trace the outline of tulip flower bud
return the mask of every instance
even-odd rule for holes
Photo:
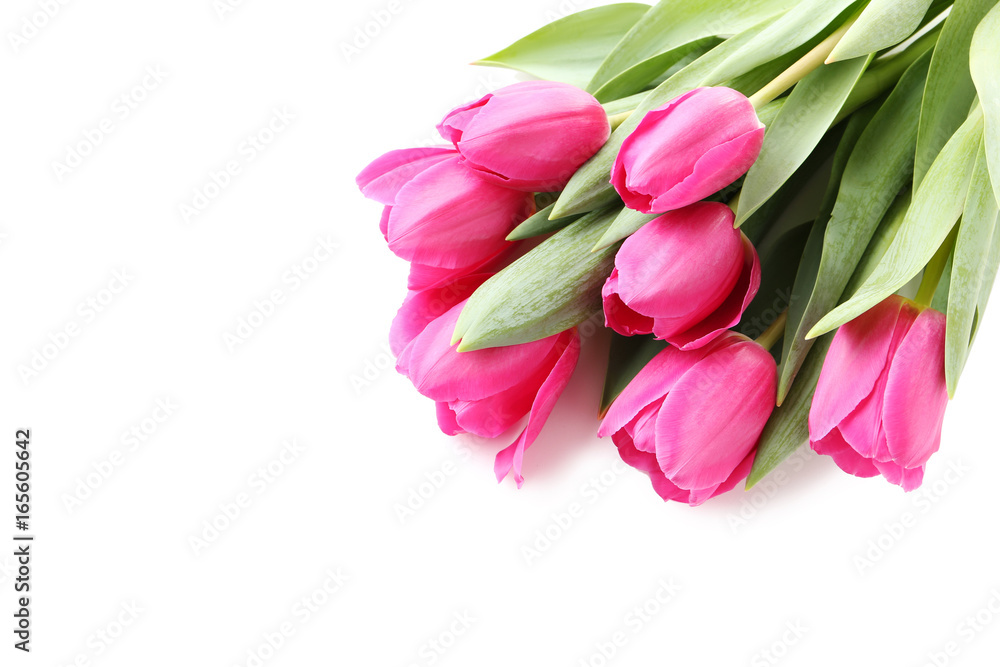
[[[562,189],[574,172],[603,146],[610,134],[609,120],[601,104],[589,93],[568,84],[546,81],[530,81],[513,84],[495,91],[474,102],[451,111],[438,127],[442,136],[453,143],[469,168],[490,182],[510,188],[533,192],[554,192]]]
[[[611,182],[628,207],[647,214],[671,211],[701,200],[729,185],[747,172],[759,155],[765,130],[749,100],[739,92],[725,87],[707,87],[695,89],[646,114],[636,128],[623,142],[611,171]]]
[[[615,266],[602,291],[606,325],[623,335],[651,334],[685,350],[703,346],[739,322],[743,312],[755,296],[760,284],[760,261],[752,243],[740,231],[733,228],[734,213],[728,206],[718,203],[700,202],[665,214],[647,223],[625,241],[615,257]]]
[[[936,310],[921,307],[908,299],[894,295],[839,328],[827,354],[814,396],[809,417],[810,444],[816,452],[830,456],[843,471],[861,477],[881,476],[908,491],[921,486],[926,461],[939,448],[944,415],[948,400],[944,364],[946,316]]]
[[[599,430],[600,437],[611,436],[624,462],[646,473],[651,479],[654,489],[662,498],[697,505],[734,487],[749,474],[760,435],[774,407],[777,381],[776,363],[770,353],[758,344],[735,332],[727,332],[706,346],[689,352],[669,346],[651,360],[612,404]]]
[[[447,435],[469,433],[488,438],[498,437],[528,414],[528,423],[515,442],[497,454],[495,465],[496,477],[501,481],[511,470],[519,488],[524,480],[521,471],[524,452],[534,442],[573,372],[579,356],[580,342],[576,329],[571,329],[535,342],[459,353],[450,340],[457,318],[465,302],[457,304],[438,317],[434,317],[434,306],[441,298],[448,299],[448,292],[435,291],[427,295],[411,297],[404,305],[392,326],[392,348],[398,351],[397,370],[408,377],[420,393],[436,401],[439,426]],[[485,276],[471,276],[451,290],[451,294],[460,294],[474,288]]]
[[[480,179],[462,165],[458,153],[447,146],[392,151],[375,160],[358,175],[357,183],[366,196],[385,205],[380,227],[392,251],[400,257],[423,267],[436,267],[442,269],[472,269],[509,247],[506,236],[517,224],[535,212],[533,195],[497,186]]]

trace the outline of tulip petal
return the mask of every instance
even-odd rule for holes
[[[386,205],[393,205],[399,191],[406,183],[431,166],[456,155],[455,149],[449,146],[433,146],[419,148],[401,149],[388,152],[369,164],[356,178],[356,183],[365,196]]]
[[[388,218],[387,234],[390,250],[402,258],[413,262],[447,268],[457,268],[484,261],[510,245],[505,238],[510,230],[534,211],[534,197],[529,193],[518,192],[487,183],[461,165],[457,158],[443,160],[423,171],[400,189]]]
[[[671,388],[685,373],[708,353],[708,348],[683,353],[674,348],[668,347],[657,354],[636,376],[613,402],[599,428],[598,437],[606,437],[617,432],[626,426],[645,407],[667,395]]]
[[[390,348],[393,354],[398,357],[406,345],[421,332],[432,321],[443,315],[456,305],[464,301],[484,282],[489,278],[491,274],[473,274],[439,287],[418,292],[410,292],[404,301],[390,327]]]
[[[632,438],[623,430],[615,433],[612,439],[616,445],[620,456],[624,463],[646,474],[649,478],[656,493],[665,501],[673,500],[680,502],[687,502],[690,496],[689,492],[681,489],[667,479],[660,470],[655,455],[637,449],[634,445]]]
[[[917,489],[922,483],[924,475],[924,467],[922,466],[911,468],[906,468],[899,464],[891,461],[885,462],[874,461],[874,464],[885,479],[891,483],[902,487],[904,491],[908,492]]]
[[[409,378],[420,393],[436,401],[476,401],[501,392],[515,385],[545,361],[558,339],[559,335],[529,343],[459,353],[450,341],[463,302],[429,324],[402,352],[397,362],[397,369]]]
[[[438,124],[437,129],[444,139],[456,145],[461,139],[463,132],[482,107],[493,97],[493,93],[489,93],[483,97],[473,102],[457,107],[446,115],[442,122]]]
[[[602,289],[603,307],[605,318],[605,326],[624,336],[652,334],[653,319],[639,314],[627,306],[617,293],[618,281],[618,269],[614,269]]]
[[[915,468],[923,465],[939,447],[944,416],[948,401],[944,367],[946,316],[937,311],[929,308],[922,311],[907,333],[894,358],[888,373],[883,414],[888,447],[894,461],[906,468]]]
[[[653,212],[674,210],[698,201],[724,188],[734,182],[747,172],[759,156],[765,132],[763,125],[707,150],[695,162],[692,172],[661,196],[652,199],[650,207]]]
[[[689,329],[669,336],[660,336],[654,327],[654,333],[683,350],[693,349],[706,345],[717,337],[724,331],[733,327],[741,320],[743,313],[757,294],[761,279],[761,270],[758,254],[749,239],[743,236],[744,259],[742,272],[726,300],[713,312],[700,322]]]
[[[618,291],[623,301],[633,310],[656,320],[655,326],[664,332],[671,333],[685,330],[703,319],[723,304],[737,282],[743,269],[745,254],[740,232],[733,228],[733,211],[724,204],[704,202],[665,214],[648,223],[625,241],[615,257],[615,265],[618,271]]]
[[[741,342],[720,347],[708,346],[712,351],[685,374],[671,389],[661,408],[656,424],[657,459],[664,474],[682,489],[701,489],[722,483],[753,449],[775,405],[777,380],[775,361],[771,355],[759,345],[744,338]]]
[[[864,478],[877,476],[879,471],[873,462],[857,453],[845,440],[838,429],[834,428],[822,439],[811,442],[811,448],[819,454],[831,456],[838,467],[849,474]]]
[[[831,344],[822,369],[809,414],[809,431],[811,440],[819,441],[858,407],[862,400],[871,394],[880,375],[887,365],[893,336],[905,302],[901,297],[891,296],[860,316],[840,327]]]
[[[573,373],[579,357],[580,349],[579,337],[575,329],[558,335],[561,340],[556,347],[565,345],[563,352],[538,391],[530,411],[527,426],[514,443],[497,454],[495,461],[494,470],[499,483],[512,469],[518,489],[523,483],[523,477],[521,473],[524,452],[536,439]]]
[[[456,418],[456,414],[446,402],[436,402],[436,412],[439,428],[447,435],[457,435],[465,432],[458,424]]]

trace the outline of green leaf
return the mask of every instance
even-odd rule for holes
[[[698,3],[687,0],[661,0],[642,17],[602,63],[586,88],[593,93],[630,68],[658,57],[684,44],[710,36],[737,34],[768,18],[773,17],[787,10],[795,4],[795,0],[758,0],[752,3],[741,0],[702,0]]]
[[[835,47],[826,62],[834,62],[862,56],[899,44],[911,36],[920,26],[933,0],[871,0],[861,15]]]
[[[465,305],[456,325],[454,340],[461,338],[460,351],[473,350],[529,342],[542,339],[573,327],[601,311],[601,288],[612,269],[617,245],[598,252],[591,252],[592,247],[604,233],[618,213],[618,207],[588,214],[558,232],[480,286]]]
[[[1000,64],[1000,4],[991,10],[975,31],[971,46],[970,63],[971,72],[985,115],[985,136],[987,160],[995,198],[1000,202],[1000,79],[997,75],[998,64]]]
[[[636,22],[650,9],[648,5],[636,3],[621,3],[602,6],[572,14],[548,24],[504,49],[472,64],[501,67],[521,71],[541,79],[565,82],[583,88],[607,56]]]
[[[505,239],[509,241],[516,241],[531,238],[562,229],[580,217],[579,215],[550,219],[550,215],[554,207],[554,203],[538,211],[518,225]]]
[[[753,40],[769,23],[769,19],[727,40],[665,81],[647,95],[636,111],[617,128],[602,148],[573,175],[560,196],[553,213],[558,217],[595,210],[616,201],[618,197],[610,182],[611,167],[624,140],[637,126],[647,112],[661,106],[681,94],[701,85],[713,85],[706,77],[716,65],[746,43]]]
[[[989,252],[986,259],[982,277],[981,286],[976,315],[972,331],[972,341],[974,342],[979,324],[986,309],[1000,264],[1000,218],[998,218],[990,244]]]
[[[783,404],[774,410],[764,429],[759,442],[753,466],[746,483],[746,488],[750,489],[799,448],[808,441],[808,416],[812,400],[826,354],[833,336],[826,336],[815,344],[806,359],[799,374],[799,379],[792,388]]]
[[[934,50],[926,83],[918,135],[914,173],[914,191],[919,193],[919,187],[935,158],[950,138],[966,119],[976,94],[970,71],[970,47],[976,27],[997,0],[957,0],[945,22],[940,36]],[[997,61],[990,61],[990,76],[995,77]]]
[[[666,72],[675,73],[722,42],[720,38],[708,37],[687,43],[643,61],[627,69],[602,85],[593,94],[601,103],[621,98],[641,91]]]
[[[851,60],[822,66],[812,72],[796,85],[778,116],[767,129],[759,157],[747,174],[739,202],[737,217],[737,226],[773,195],[806,159],[830,127],[847,97],[867,66],[870,58],[858,58]]]
[[[876,269],[901,228],[912,201],[912,190],[907,186],[896,198],[877,227],[843,293],[845,301],[854,295],[873,273]]]
[[[832,180],[834,199],[829,217],[822,218],[814,232],[812,251],[803,261],[792,297],[778,393],[779,404],[783,401],[812,343],[804,336],[821,318],[838,304],[850,279],[877,227],[912,171],[913,155],[924,83],[930,56],[926,54],[909,69],[877,112],[872,106],[857,113],[868,116],[854,114],[848,127],[861,125],[855,143],[845,143],[847,158],[839,151],[841,175]]]
[[[650,360],[668,345],[652,336],[622,336],[612,332],[608,366],[601,401],[599,414],[603,418],[612,403]]]
[[[954,254],[954,239],[950,239],[945,245],[949,248],[942,270],[942,273],[929,307],[942,313],[946,313],[948,309],[951,278]],[[954,235],[958,230],[957,226],[951,231]]]
[[[981,142],[956,240],[948,293],[945,367],[949,395],[954,396],[958,381],[968,356],[974,319],[979,303],[982,284],[993,237],[996,233],[996,226],[999,209],[991,187],[985,148],[985,144]]]
[[[648,222],[656,218],[659,214],[644,214],[631,209],[624,208],[592,250],[598,251],[626,238],[637,231]]]
[[[791,292],[797,264],[789,259],[801,256],[813,223],[804,223],[785,231],[766,251],[760,253],[761,273],[761,281],[757,294],[744,312],[736,329],[742,334],[752,339],[758,338],[781,314],[789,305],[791,298]]]
[[[733,77],[769,61],[782,54],[786,53],[807,42],[815,36],[828,30],[831,32],[839,28],[849,10],[862,3],[857,0],[803,0],[773,22],[760,34],[759,38],[748,42],[722,62],[718,66],[712,73],[713,78],[723,80]]]
[[[922,185],[916,192],[903,224],[879,265],[856,294],[821,319],[807,334],[807,338],[817,337],[853,319],[897,291],[918,274],[945,240],[963,210],[973,167],[983,130],[983,117],[981,108],[977,107],[946,145],[932,165]]]

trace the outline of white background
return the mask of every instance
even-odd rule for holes
[[[512,80],[505,72],[466,66],[584,2],[419,0],[345,2],[247,0],[221,17],[212,0],[68,2],[16,51],[10,40],[39,9],[33,0],[7,0],[2,11],[0,246],[0,432],[3,438],[2,515],[12,517],[14,430],[31,427],[34,470],[33,653],[13,650],[12,546],[1,551],[3,665],[586,665],[923,665],[954,640],[953,657],[937,656],[938,664],[987,665],[1000,653],[1000,617],[987,609],[977,630],[965,619],[1000,603],[996,412],[1000,307],[989,313],[946,423],[942,451],[930,462],[923,491],[908,495],[882,481],[851,479],[827,460],[802,455],[749,495],[740,490],[697,509],[661,502],[640,473],[621,469],[612,443],[597,439],[595,411],[606,341],[590,340],[573,382],[526,460],[524,489],[493,481],[492,455],[516,435],[494,443],[441,435],[432,405],[390,368],[385,332],[404,293],[405,265],[388,252],[377,229],[379,205],[363,200],[352,182],[357,171],[385,150],[434,142],[433,126],[448,109]],[[180,210],[232,159],[241,169],[201,213],[186,221]],[[224,339],[276,289],[284,299],[246,341],[231,350]],[[111,132],[61,180],[53,167],[106,120]],[[295,116],[252,160],[245,141],[266,128],[277,108]],[[398,10],[351,58],[343,52],[373,15]],[[266,481],[260,475],[290,438],[301,450]],[[18,370],[44,349],[52,357],[27,381]],[[160,423],[151,420],[159,399],[179,406]],[[121,439],[132,427],[150,432],[134,448]],[[413,515],[399,515],[415,492],[427,496]],[[241,497],[248,501],[234,520],[218,516]],[[116,271],[125,271],[127,286],[105,292]],[[314,269],[301,284],[287,277],[295,267]],[[317,247],[320,240],[339,246],[331,258]],[[0,536],[6,545],[14,530],[5,517]],[[163,81],[146,78],[146,68],[162,69]],[[213,520],[228,527],[213,535],[204,526]],[[136,106],[123,118],[123,93]]]

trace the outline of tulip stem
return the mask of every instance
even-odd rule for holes
[[[814,70],[823,65],[836,46],[860,15],[860,10],[850,18],[838,29],[774,79],[749,98],[754,108],[758,110],[782,94]]]
[[[785,327],[787,320],[788,310],[786,308],[755,341],[769,351],[773,347],[775,343],[783,337]]]
[[[955,243],[959,226],[955,225],[950,234],[936,252],[926,266],[915,298],[916,303],[924,307],[929,307],[933,300]]]
[[[633,111],[628,111],[617,114],[608,116],[608,119],[612,132],[618,128],[623,122],[629,118]]]

